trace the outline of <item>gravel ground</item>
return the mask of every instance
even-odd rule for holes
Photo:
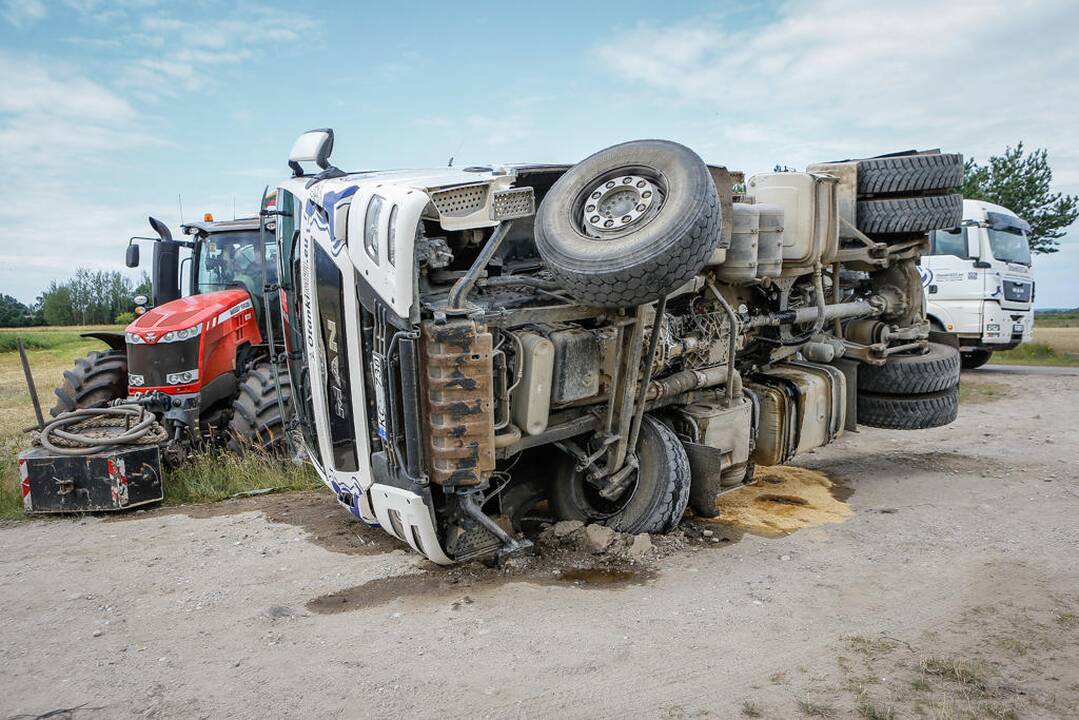
[[[1079,446],[1076,435],[1079,378],[1071,374],[965,373],[963,382],[1005,385],[994,400],[963,406],[958,422],[943,430],[906,433],[865,429],[798,461],[835,482],[834,501],[849,507],[826,522],[770,534],[692,519],[648,552],[593,554],[568,540],[500,571],[472,565],[444,571],[336,511],[330,494],[302,493],[135,515],[119,521],[92,519],[18,522],[0,526],[0,651],[5,678],[0,717],[34,717],[63,708],[79,708],[50,717],[101,718],[424,718],[686,718],[789,717],[1079,718]]]

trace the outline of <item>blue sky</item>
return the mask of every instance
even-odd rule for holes
[[[853,0],[772,3],[731,10],[732,3],[581,2],[509,3],[320,3],[314,12],[304,3],[166,3],[153,0],[0,0],[0,258],[0,291],[30,301],[50,279],[65,277],[77,266],[118,269],[128,236],[146,233],[149,213],[177,225],[181,194],[186,220],[212,211],[218,218],[253,212],[264,185],[287,175],[286,152],[301,130],[328,125],[336,130],[335,164],[347,169],[382,168],[501,161],[573,161],[617,141],[658,136],[686,143],[710,161],[747,171],[912,148],[938,147],[982,159],[1018,141],[1049,148],[1059,190],[1079,194],[1079,46],[1073,41],[1079,10],[1075,2],[860,2]],[[1079,240],[1069,236],[1059,253],[1036,261],[1039,306],[1079,306]]]

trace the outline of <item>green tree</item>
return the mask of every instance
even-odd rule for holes
[[[964,184],[961,189],[964,198],[985,200],[1006,207],[1031,225],[1030,242],[1031,251],[1037,253],[1050,253],[1058,251],[1058,239],[1065,235],[1065,229],[1079,218],[1079,197],[1051,192],[1052,174],[1045,148],[1039,148],[1027,154],[1021,141],[1015,148],[1007,147],[1003,155],[989,157],[987,165],[980,165],[972,159],[967,161]]]
[[[32,323],[32,314],[30,309],[25,305],[12,296],[4,294],[0,294],[0,327],[21,327]]]
[[[39,303],[42,309],[43,319],[47,325],[72,325],[76,323],[72,302],[72,293],[67,284],[58,284],[54,280],[39,298]]]

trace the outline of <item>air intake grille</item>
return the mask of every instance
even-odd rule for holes
[[[494,192],[491,213],[492,220],[506,220],[531,216],[535,211],[535,203],[533,189],[529,187]]]
[[[431,193],[431,198],[440,215],[451,217],[463,217],[481,210],[485,205],[487,200],[488,188],[485,184],[458,187]]]

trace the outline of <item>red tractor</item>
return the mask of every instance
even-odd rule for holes
[[[79,408],[99,407],[120,399],[137,398],[154,410],[172,438],[166,455],[176,459],[193,443],[204,442],[227,443],[236,450],[248,444],[273,451],[284,445],[285,419],[282,415],[289,402],[289,384],[276,379],[271,360],[283,350],[272,328],[280,328],[279,303],[263,303],[266,287],[277,293],[276,247],[270,232],[262,234],[258,217],[216,222],[208,215],[206,221],[181,226],[188,239],[174,240],[168,227],[155,218],[149,220],[158,238],[132,238],[127,251],[127,267],[139,266],[139,240],[154,241],[152,307],[145,309],[145,298],[136,298],[140,315],[122,332],[90,332],[83,335],[102,340],[110,349],[91,352],[64,373],[65,383],[55,391],[58,401],[51,411],[53,416]],[[186,297],[181,294],[182,265],[190,263]],[[183,249],[189,250],[191,257],[179,260]]]

